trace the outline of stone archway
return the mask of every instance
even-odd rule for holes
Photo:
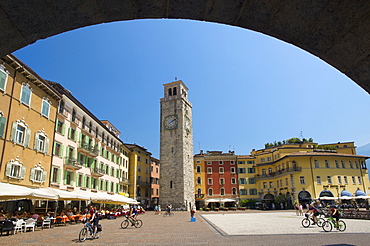
[[[103,23],[126,20],[164,18],[173,19],[187,19],[213,22],[235,26],[260,32],[287,42],[303,49],[327,62],[349,77],[365,90],[370,93],[370,47],[368,43],[368,36],[370,32],[370,2],[345,0],[341,1],[294,1],[284,2],[278,1],[248,0],[231,1],[215,0],[199,1],[175,0],[141,0],[125,1],[117,0],[63,1],[51,0],[43,4],[35,4],[31,1],[7,1],[0,4],[0,57],[40,40],[57,34],[83,27]]]

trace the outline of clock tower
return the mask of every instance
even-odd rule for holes
[[[190,210],[191,206],[195,205],[194,187],[193,152],[192,117],[192,105],[188,99],[188,89],[180,79],[179,81],[164,84],[164,98],[160,99],[161,112],[160,133],[160,165],[161,165],[159,201],[163,209],[170,204],[174,208],[179,208],[183,210]]]

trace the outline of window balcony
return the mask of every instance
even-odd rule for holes
[[[120,179],[119,183],[123,185],[129,185],[130,184],[130,180],[125,178],[120,178]]]
[[[64,166],[69,169],[78,170],[82,168],[82,166],[78,160],[74,158],[67,158],[69,159],[65,159],[65,161]]]
[[[290,174],[296,172],[300,172],[302,171],[302,167],[293,167],[291,168],[283,169],[279,171],[275,172],[267,173],[269,174],[264,174],[260,175],[260,174],[255,175],[255,178],[258,180],[269,179],[275,177],[282,176],[288,174]]]
[[[88,144],[80,144],[79,148],[77,149],[81,152],[85,153],[87,155],[95,157],[98,156],[99,152],[99,149],[92,146]]]
[[[91,175],[97,177],[102,177],[105,173],[103,169],[99,168],[91,168]]]
[[[62,115],[63,117],[67,118],[70,112],[66,109],[64,108],[59,108],[59,109],[58,113]]]

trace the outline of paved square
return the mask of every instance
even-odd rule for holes
[[[223,235],[255,235],[288,234],[325,233],[322,228],[315,225],[305,228],[301,225],[301,222],[304,217],[298,216],[293,212],[276,212],[254,213],[237,213],[233,214],[229,213],[219,214],[202,214],[201,216]],[[340,232],[335,230],[331,232],[341,233],[370,233],[370,221],[366,220],[354,220],[344,219],[347,226],[347,228],[344,232]]]

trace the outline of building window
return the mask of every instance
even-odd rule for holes
[[[255,168],[248,168],[248,173],[255,173],[256,172]]]
[[[208,195],[211,196],[213,195],[213,191],[210,187],[210,189],[208,189]]]
[[[355,161],[355,167],[357,169],[359,168],[358,162],[357,161]],[[2,136],[0,135],[0,136]],[[1,124],[1,123],[0,123]],[[1,133],[0,134],[1,134]]]
[[[254,164],[254,161],[247,161],[247,164]]]
[[[231,184],[236,184],[236,179],[234,178],[231,179]]]
[[[319,168],[319,164],[318,160],[314,160],[314,162],[315,168]]]
[[[233,165],[234,165],[234,161],[230,161],[230,164]]]
[[[239,184],[246,184],[246,179],[244,178],[240,178],[239,180]]]
[[[240,189],[240,195],[247,195],[247,189]]]
[[[224,168],[222,167],[219,168],[219,173],[222,174],[224,173]]]
[[[212,185],[213,183],[212,178],[208,178],[208,185]]]
[[[249,183],[250,184],[255,184],[256,182],[256,178],[250,178],[248,179]]]
[[[40,164],[38,164],[33,168],[31,169],[30,176],[30,180],[34,182],[41,183],[45,182],[46,180],[46,178],[47,172],[42,168]]]
[[[349,161],[350,168],[353,169],[353,165],[352,161]]]
[[[138,172],[141,172],[141,165],[138,165]]]
[[[272,168],[268,168],[268,173],[271,174],[272,174]]]
[[[342,184],[342,181],[341,176],[338,176],[338,184]]]
[[[219,161],[219,164],[222,165],[223,165],[223,161]]]
[[[263,182],[263,188],[266,189],[267,187],[267,182]]]
[[[212,165],[212,162],[207,162],[207,165]]]
[[[331,176],[327,176],[327,178],[328,184],[332,184],[332,181]]]
[[[60,181],[60,169],[57,167],[52,167],[52,171],[51,176],[52,174],[51,178],[51,182],[55,183],[59,183]]]
[[[230,170],[232,174],[235,174],[235,168],[233,167],[232,166]]]
[[[43,129],[42,131],[38,131],[35,136],[34,149],[40,152],[47,154],[49,145],[49,140],[46,135]]]
[[[262,176],[266,176],[266,169],[262,169]]]
[[[246,173],[246,168],[238,168],[238,173]]]
[[[23,120],[19,121],[13,122],[11,136],[11,141],[12,141],[18,144],[28,147],[29,145],[29,143],[31,131],[28,127],[28,126]]]
[[[232,188],[232,195],[237,195],[237,189],[236,188]]]
[[[344,176],[344,183],[347,184],[348,184],[348,181],[347,176]]]
[[[41,112],[43,116],[48,117],[49,117],[50,109],[50,104],[51,104],[49,99],[45,97],[44,97],[42,101],[42,107]]]
[[[339,164],[338,160],[335,160],[336,169],[337,168],[339,168]]]
[[[137,161],[140,162],[141,162],[141,156],[137,156]]]
[[[342,159],[341,164],[342,164],[342,168],[347,168],[345,167],[345,163]]]
[[[245,164],[245,161],[238,161],[237,164]]]
[[[196,168],[196,172],[199,173],[201,172],[201,167],[198,165]]]
[[[0,110],[0,137],[4,137],[5,130],[6,118],[2,116],[2,112]]]
[[[288,186],[288,182],[289,184],[288,179],[288,178],[285,179],[286,183],[286,186]]]
[[[326,168],[330,168],[329,161],[327,160],[325,160],[325,166]]]
[[[26,168],[23,164],[22,161],[21,163],[17,157],[15,160],[11,160],[8,164],[7,162],[6,171],[6,176],[10,178],[19,179],[24,179]]]
[[[352,180],[353,184],[356,184],[356,181],[355,176],[352,176]]]
[[[267,161],[270,162],[271,161],[271,157],[267,157]]]
[[[210,174],[212,174],[212,168],[210,167],[207,168],[207,173]]]
[[[64,127],[64,123],[60,121],[57,119],[56,126],[56,132],[60,133],[60,134],[64,135],[64,131],[63,133]]]
[[[220,184],[223,185],[225,184],[224,179],[225,178],[220,178]]]
[[[265,158],[261,158],[261,162],[265,162]]]
[[[21,96],[21,102],[28,106],[30,106],[31,97],[32,93],[32,90],[29,84],[30,83],[22,83]]]
[[[8,72],[6,71],[5,70],[5,66],[1,64],[0,67],[0,90],[5,91],[6,87],[7,80],[8,76]]]
[[[200,185],[201,183],[201,177],[197,177],[197,184]]]
[[[220,189],[220,194],[221,196],[225,195],[225,189],[223,188]]]
[[[269,188],[273,188],[273,182],[271,180],[269,183]]]
[[[250,189],[249,191],[250,195],[257,195],[257,189],[253,188],[255,189]]]
[[[362,181],[360,176],[358,176],[358,183],[361,184],[362,184]]]

